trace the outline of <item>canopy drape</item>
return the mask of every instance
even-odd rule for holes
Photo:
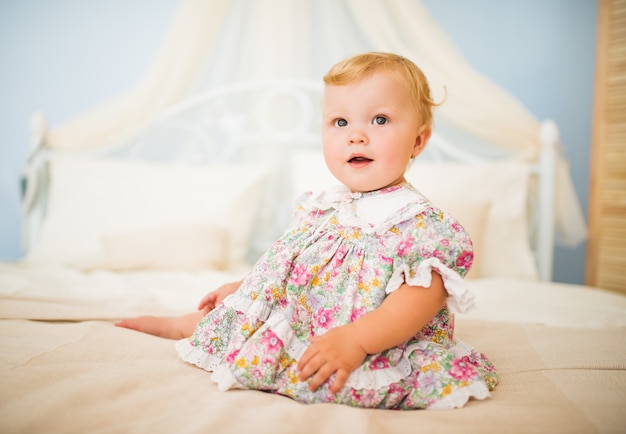
[[[69,150],[97,148],[115,143],[133,134],[166,109],[187,96],[228,83],[258,79],[302,78],[319,79],[331,65],[349,55],[366,51],[392,51],[412,59],[421,67],[429,79],[435,98],[445,102],[435,113],[436,129],[445,136],[458,138],[462,137],[470,143],[487,143],[525,161],[536,161],[540,148],[539,131],[541,122],[512,95],[471,67],[419,0],[182,0],[165,42],[153,64],[135,88],[105,104],[53,128],[46,136],[45,145],[51,148]],[[586,227],[582,211],[573,186],[566,160],[561,156],[558,163],[556,225],[557,243],[574,247],[586,238]]]

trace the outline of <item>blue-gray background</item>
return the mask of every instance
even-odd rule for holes
[[[132,88],[151,64],[165,37],[178,6],[178,0],[53,0],[0,0],[0,198],[0,261],[18,260],[23,254],[20,243],[19,175],[25,160],[30,138],[29,121],[33,111],[42,110],[53,126]],[[553,118],[559,126],[566,155],[570,161],[574,184],[586,214],[588,193],[597,7],[597,0],[421,0],[447,33],[470,64],[513,94],[539,119]],[[584,283],[585,244],[574,249],[556,248],[553,280],[572,283]]]

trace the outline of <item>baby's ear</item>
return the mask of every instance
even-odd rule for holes
[[[413,150],[412,157],[416,157],[425,149],[426,145],[429,140],[431,136],[432,132],[431,128],[424,124],[420,129],[416,138]]]

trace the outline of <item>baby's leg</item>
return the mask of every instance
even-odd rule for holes
[[[178,317],[166,317],[144,316],[122,320],[116,323],[115,326],[126,328],[161,337],[171,339],[182,339],[192,335],[197,325],[203,317],[205,313],[203,311],[199,311]]]

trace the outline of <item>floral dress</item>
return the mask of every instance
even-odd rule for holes
[[[453,217],[434,207],[409,184],[405,183],[373,192],[353,193],[343,187],[317,194],[305,194],[296,212],[296,224],[274,243],[256,264],[238,289],[202,319],[191,337],[177,342],[177,350],[182,359],[214,373],[211,377],[222,391],[234,388],[263,390],[287,396],[304,403],[340,403],[358,407],[402,409],[462,407],[469,398],[485,399],[498,380],[493,366],[484,355],[454,338],[454,311],[464,312],[473,306],[473,299],[461,278],[469,271],[473,257],[471,241],[468,234]],[[360,367],[352,372],[343,388],[335,394],[328,389],[333,377],[315,391],[309,391],[309,381],[298,380],[297,362],[308,346],[311,338],[353,321],[380,306],[387,295],[406,283],[416,286],[430,286],[432,269],[441,275],[448,294],[447,302],[438,314],[419,332],[407,342],[379,353],[368,355]]]

